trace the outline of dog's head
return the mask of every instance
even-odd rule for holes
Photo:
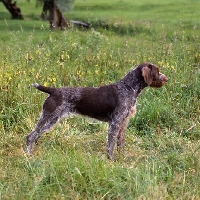
[[[144,80],[148,86],[153,87],[154,87],[158,88],[163,86],[168,80],[168,78],[163,74],[159,72],[159,68],[156,66],[150,63],[142,63],[141,66],[142,64],[141,72],[142,70],[142,75],[144,78]]]

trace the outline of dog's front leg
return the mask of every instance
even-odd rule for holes
[[[117,136],[118,138],[119,130],[119,124],[111,122],[110,124],[109,122],[109,126],[107,140],[107,144],[106,148],[107,154],[107,158],[112,160],[114,159],[113,155],[113,151],[115,144]]]
[[[117,137],[117,149],[120,153],[121,152],[124,150],[125,139],[125,135],[129,120],[128,116],[127,118],[125,118],[123,122],[121,124],[119,129],[119,133]]]

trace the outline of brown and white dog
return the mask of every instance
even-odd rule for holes
[[[117,140],[117,145],[119,150],[124,150],[124,145],[125,133],[130,117],[136,113],[136,100],[141,91],[147,86],[159,88],[163,86],[168,80],[166,76],[159,72],[159,68],[150,63],[143,63],[133,69],[123,78],[118,82],[108,85],[97,87],[78,87],[70,88],[72,87],[56,88],[46,87],[36,83],[32,85],[41,91],[49,94],[43,105],[43,109],[38,122],[34,130],[27,136],[26,151],[29,155],[31,152],[33,143],[37,143],[38,140],[43,133],[48,130],[61,119],[70,115],[71,114],[78,114],[88,116],[109,123],[109,125],[106,150],[108,158],[113,159],[113,151],[116,140]]]

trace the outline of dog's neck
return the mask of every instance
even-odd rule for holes
[[[121,85],[122,84],[126,90],[130,91],[134,92],[133,91],[137,94],[139,94],[144,88],[148,86],[146,82],[145,82],[143,77],[142,74],[141,68],[137,67],[138,68],[135,68],[129,72],[126,76],[119,81]]]

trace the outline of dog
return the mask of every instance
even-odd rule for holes
[[[37,83],[32,85],[37,89],[48,94],[49,94],[43,105],[43,109],[39,119],[35,128],[26,138],[26,150],[27,154],[31,154],[33,143],[37,143],[40,136],[63,118],[68,116],[71,114],[78,114],[96,119],[104,122],[108,122],[109,126],[108,130],[106,150],[108,159],[113,159],[113,149],[117,140],[117,149],[120,151],[124,149],[125,133],[130,117],[133,117],[136,112],[136,100],[141,91],[148,86],[158,88],[162,87],[169,79],[163,74],[159,72],[159,68],[153,64],[148,62],[145,62],[132,69],[126,76],[117,82],[112,84],[98,87],[74,87],[55,88],[42,86]]]

